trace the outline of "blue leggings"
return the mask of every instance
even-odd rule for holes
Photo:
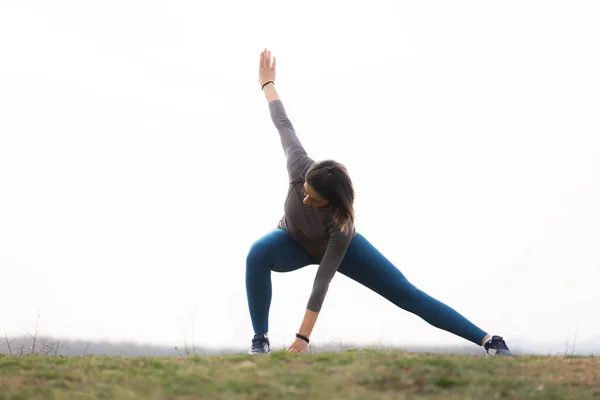
[[[348,277],[374,291],[401,308],[415,314],[437,328],[450,332],[476,344],[480,345],[486,333],[452,308],[428,295],[411,284],[400,271],[360,234],[358,233],[351,242],[338,271]],[[253,327],[255,333],[268,333],[268,319],[272,294],[271,271],[282,272],[294,271],[305,266],[320,263],[320,258],[311,256],[283,229],[275,229],[258,240],[250,247],[246,262],[246,287],[248,304]]]

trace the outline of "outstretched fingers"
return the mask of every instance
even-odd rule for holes
[[[276,60],[274,56],[271,61],[271,51],[266,48],[261,52],[259,67],[259,83],[263,84],[268,81],[275,81],[275,74]]]

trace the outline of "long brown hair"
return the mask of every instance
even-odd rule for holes
[[[353,206],[355,193],[351,179],[344,165],[332,160],[324,160],[315,163],[306,173],[306,182],[321,196],[332,204],[333,208],[332,217],[333,221],[340,229],[344,233],[348,233],[350,222],[354,223],[354,210]]]

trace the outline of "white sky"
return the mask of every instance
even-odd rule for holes
[[[357,228],[418,287],[462,312],[485,330],[503,335],[509,344],[524,340],[565,341],[578,322],[580,341],[599,336],[600,268],[600,52],[599,3],[594,1],[416,2],[242,2],[145,1],[57,2],[1,2],[0,17],[0,334],[17,334],[41,312],[43,333],[71,338],[126,340],[178,346],[184,337],[206,346],[249,346],[252,333],[244,287],[245,256],[251,243],[276,226],[281,216],[287,185],[284,156],[256,77],[260,50],[270,47],[278,62],[277,87],[298,134],[313,159],[334,158],[346,164],[356,185]],[[431,326],[343,276],[335,276],[313,334],[315,344],[333,341],[398,344],[469,344]],[[275,348],[291,341],[301,322],[317,266],[274,276],[270,331]]]

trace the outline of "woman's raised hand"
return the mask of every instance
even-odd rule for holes
[[[267,82],[271,81],[275,82],[276,68],[276,59],[274,56],[271,62],[271,54],[270,50],[264,49],[261,53],[260,59],[259,72],[259,77],[258,81],[261,86]]]

